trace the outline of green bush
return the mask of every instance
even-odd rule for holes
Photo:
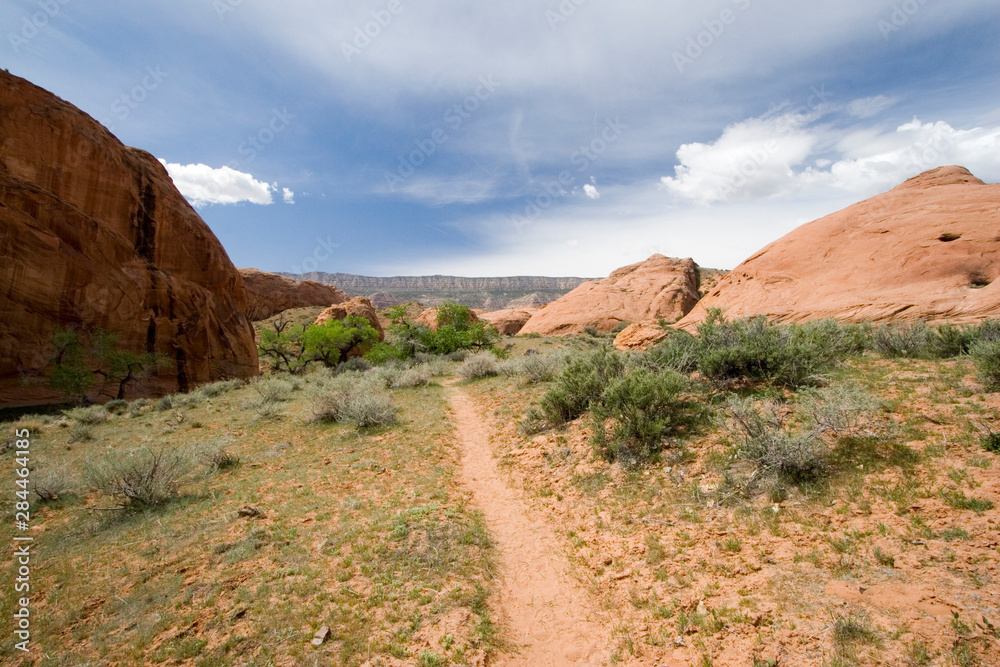
[[[589,409],[592,403],[599,400],[604,390],[612,380],[620,376],[624,372],[626,357],[609,346],[603,346],[593,351],[569,360],[557,379],[557,384],[544,395],[540,405],[542,413],[551,425],[559,426],[577,418]]]
[[[730,400],[727,411],[736,441],[735,451],[736,457],[754,464],[755,470],[749,485],[771,478],[799,484],[818,480],[828,475],[831,469],[831,458],[829,449],[813,430],[797,431],[787,427],[786,422],[790,416],[777,402],[769,401],[758,406],[752,398],[735,398]]]
[[[900,323],[884,325],[872,329],[872,349],[888,358],[929,358],[935,356],[935,351],[940,345],[940,336],[929,326],[924,322],[919,321],[911,323]]]
[[[374,344],[370,350],[364,355],[364,359],[372,364],[377,365],[383,364],[391,360],[401,361],[409,358],[411,353],[396,343],[382,341]]]
[[[793,325],[772,325],[762,316],[729,322],[722,316],[721,311],[712,310],[707,319],[698,326],[699,344],[698,370],[719,388],[729,388],[745,381],[770,383],[791,388],[818,384],[827,370],[846,353],[840,339],[831,339],[829,325],[805,327]]]
[[[592,408],[594,432],[594,444],[600,454],[607,460],[618,460],[628,464],[642,463],[657,459],[667,437],[688,433],[700,423],[706,414],[704,408],[688,394],[689,382],[685,377],[673,371],[659,372],[640,367],[632,367],[625,370],[619,377],[612,379]],[[607,434],[606,423],[610,420],[613,424],[611,434]]]
[[[981,339],[975,342],[970,349],[970,354],[974,361],[979,381],[990,391],[1000,390],[1000,340]]]
[[[700,339],[683,330],[667,329],[668,336],[648,352],[643,361],[656,368],[667,369],[683,373],[690,373],[697,370],[701,347]]]

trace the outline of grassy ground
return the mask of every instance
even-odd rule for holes
[[[1000,651],[1000,523],[995,506],[1000,505],[1000,456],[984,451],[975,422],[995,423],[1000,413],[1000,395],[983,393],[968,360],[934,361],[888,360],[866,355],[849,360],[834,373],[829,386],[855,385],[881,400],[888,437],[832,441],[834,469],[827,479],[790,488],[777,495],[734,493],[733,479],[742,472],[732,453],[733,436],[723,419],[679,449],[668,450],[659,462],[628,470],[594,456],[587,418],[537,436],[523,436],[516,423],[548,387],[500,376],[469,385],[500,433],[495,448],[514,480],[534,495],[537,510],[557,523],[581,577],[618,617],[618,655],[667,664],[708,666],[781,665],[842,667],[848,665],[995,665]]]
[[[317,379],[306,377],[265,411],[251,386],[208,398],[199,392],[175,398],[171,409],[157,410],[157,401],[137,401],[102,423],[81,426],[77,420],[29,416],[0,426],[5,439],[17,428],[31,429],[34,475],[57,473],[70,487],[56,501],[33,503],[33,655],[24,659],[6,640],[0,649],[0,663],[16,665],[311,665],[482,664],[496,642],[487,604],[492,582],[492,547],[481,518],[457,485],[455,441],[444,412],[443,390],[437,385],[392,391],[392,402],[401,409],[399,426],[377,429],[310,423],[309,396]],[[113,498],[91,489],[82,472],[91,467],[111,465],[136,447],[190,452],[194,466],[181,480],[176,499],[146,510],[117,509]],[[219,470],[203,460],[221,448],[231,456]],[[6,451],[2,479],[13,489],[13,453]],[[333,630],[320,648],[309,641],[322,625]],[[0,536],[10,545],[13,512],[5,514]],[[14,599],[5,593],[0,613],[9,619]]]

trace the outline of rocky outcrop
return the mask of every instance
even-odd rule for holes
[[[426,326],[433,331],[437,331],[438,327],[438,308],[427,308],[414,319],[414,323]],[[476,322],[480,320],[479,315],[473,310],[469,310],[470,322]]]
[[[507,309],[539,308],[552,302],[552,299],[538,292],[533,292],[522,297],[510,300],[503,308]]]
[[[645,261],[618,269],[606,279],[586,282],[556,301],[547,305],[534,314],[521,330],[520,334],[537,333],[547,336],[559,336],[580,333],[587,327],[593,327],[605,334],[622,324],[662,319],[673,324],[694,306],[698,299],[696,266],[693,260],[669,258],[655,254]]]
[[[62,398],[38,377],[52,356],[51,337],[57,327],[70,326],[85,330],[104,329],[117,335],[120,347],[139,353],[160,352],[170,363],[136,390],[148,395],[185,391],[200,383],[227,377],[248,377],[257,374],[257,357],[252,328],[246,316],[247,302],[243,281],[216,237],[174,186],[163,165],[145,151],[126,147],[95,120],[47,91],[0,70],[0,258],[0,405],[22,405],[54,401]],[[21,377],[34,375],[38,381],[25,385]]]
[[[986,185],[962,167],[950,166],[928,171],[887,192],[802,226],[762,249],[729,273],[678,326],[691,330],[705,318],[707,308],[722,307],[729,318],[763,315],[775,321],[794,322],[827,318],[850,321],[924,320],[930,322],[973,322],[1000,315],[1000,285],[996,283],[1000,270],[1000,185]]]
[[[312,281],[296,281],[284,276],[251,268],[239,268],[239,272],[243,279],[248,295],[247,316],[253,321],[260,321],[292,308],[315,306],[327,306],[348,300],[348,296],[336,287]]]
[[[492,328],[502,335],[507,335],[512,336],[518,334],[530,318],[538,311],[538,307],[527,307],[523,308],[511,308],[479,314],[479,318],[487,323]]]
[[[365,297],[355,297],[346,301],[332,305],[320,313],[316,320],[315,324],[323,324],[332,319],[343,320],[349,316],[358,316],[366,318],[379,335],[379,341],[384,340],[385,335],[376,310],[370,300]]]
[[[624,351],[645,351],[667,337],[668,333],[658,322],[652,321],[635,323],[628,326],[617,334],[614,343],[615,347]]]

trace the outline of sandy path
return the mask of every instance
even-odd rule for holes
[[[489,430],[471,398],[456,387],[448,387],[458,435],[462,444],[461,481],[471,490],[497,545],[501,570],[500,602],[510,624],[519,652],[501,661],[501,665],[552,667],[567,665],[600,665],[606,661],[610,653],[609,628],[596,620],[600,618],[590,597],[569,574],[569,564],[553,531],[541,520],[533,517],[521,492],[507,486],[499,473],[489,442]]]

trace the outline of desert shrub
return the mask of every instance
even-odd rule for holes
[[[31,490],[40,502],[49,502],[57,499],[71,490],[72,484],[68,471],[63,468],[46,468],[34,470],[30,479]]]
[[[373,368],[363,375],[364,378],[373,384],[383,389],[393,386],[396,381],[400,378],[404,370],[402,366],[397,363],[388,363]]]
[[[593,326],[585,326],[583,329],[583,333],[588,336],[592,337],[596,337],[600,336],[599,332],[597,328]]]
[[[633,367],[625,370],[622,375],[611,380],[592,409],[595,447],[604,458],[630,464],[641,463],[657,459],[666,438],[690,432],[704,417],[705,409],[690,396],[687,378],[673,371],[659,372],[640,367]],[[609,437],[605,424],[610,420],[613,424]]]
[[[823,479],[830,471],[830,452],[825,442],[813,431],[796,431],[788,428],[787,421],[791,414],[775,401],[768,401],[759,406],[750,398],[732,398],[727,407],[727,412],[736,442],[734,453],[737,457],[752,464],[755,469],[747,485],[752,488],[757,482],[772,478],[798,484]]]
[[[390,396],[385,392],[359,392],[352,397],[348,404],[348,417],[361,428],[389,426],[397,423],[399,410],[392,404]]]
[[[457,370],[457,374],[461,379],[465,381],[498,375],[499,371],[497,359],[495,355],[489,352],[478,352],[467,357]]]
[[[719,388],[729,388],[744,381],[757,382],[768,382],[791,388],[820,383],[823,374],[845,353],[832,345],[828,334],[821,328],[805,328],[793,325],[771,325],[763,316],[727,322],[719,310],[711,310],[706,320],[699,325],[699,347],[698,370]]]
[[[104,406],[92,406],[84,408],[78,408],[69,410],[64,413],[66,417],[73,419],[80,424],[93,425],[104,423],[108,421],[110,415]]]
[[[934,330],[923,321],[919,321],[911,323],[898,323],[885,325],[873,328],[871,342],[873,350],[889,358],[926,358],[934,356],[934,351],[939,344],[940,338]]]
[[[807,424],[819,433],[829,433],[835,436],[867,437],[882,436],[892,420],[879,420],[877,417],[884,407],[882,403],[855,384],[843,384],[820,390],[807,390],[802,396],[797,410],[800,415],[804,416]]]
[[[230,443],[223,441],[217,441],[208,443],[202,446],[199,457],[202,463],[212,471],[217,472],[229,469],[240,465],[240,457],[230,452],[227,448]]]
[[[155,405],[154,408],[157,411],[165,411],[173,409],[173,397],[169,395],[160,398]]]
[[[667,369],[683,373],[691,373],[697,369],[700,352],[700,340],[687,332],[679,330],[668,329],[668,336],[649,351],[645,357],[644,362],[649,364],[656,368]]]
[[[498,369],[501,374],[511,377],[522,377],[527,383],[537,383],[551,381],[560,373],[565,364],[565,355],[557,353],[543,355],[539,354],[531,354],[513,359],[507,359],[500,363]]]
[[[371,369],[373,365],[371,362],[363,357],[353,357],[340,364],[337,368],[337,372],[341,372],[356,371],[365,372]]]
[[[399,376],[391,385],[395,388],[406,388],[419,386],[423,386],[429,384],[433,376],[432,368],[427,364],[422,364],[405,370]]]
[[[122,399],[114,399],[104,404],[104,409],[110,414],[123,414],[128,408],[128,402]]]
[[[1000,340],[981,339],[975,342],[969,351],[974,361],[979,381],[990,391],[1000,390]]]
[[[280,401],[285,400],[290,392],[294,389],[294,385],[286,379],[274,376],[270,377],[259,377],[249,384],[253,393],[256,394],[256,402],[263,403]]]
[[[69,435],[70,442],[81,442],[93,440],[93,428],[89,424],[77,423],[70,428]]]
[[[220,381],[204,385],[197,390],[207,398],[213,398],[235,390],[239,388],[243,385],[243,381],[238,379]]]
[[[347,420],[349,416],[349,411],[348,407],[351,399],[351,395],[349,389],[335,389],[331,390],[325,390],[312,397],[310,408],[312,421],[323,423],[339,423]]]
[[[189,454],[180,450],[142,448],[125,453],[111,451],[94,464],[86,466],[85,473],[89,483],[111,497],[122,507],[145,508],[158,506],[177,496],[180,479],[192,469]]]
[[[942,359],[955,357],[968,354],[978,332],[978,327],[973,327],[949,324],[945,324],[936,328],[936,337],[932,339],[931,343],[928,349],[929,356]]]
[[[544,395],[540,405],[542,413],[551,425],[558,426],[577,418],[590,408],[592,402],[599,400],[604,390],[612,380],[620,376],[625,369],[625,356],[608,346],[603,346],[593,351],[570,359],[558,377],[555,386]]]

